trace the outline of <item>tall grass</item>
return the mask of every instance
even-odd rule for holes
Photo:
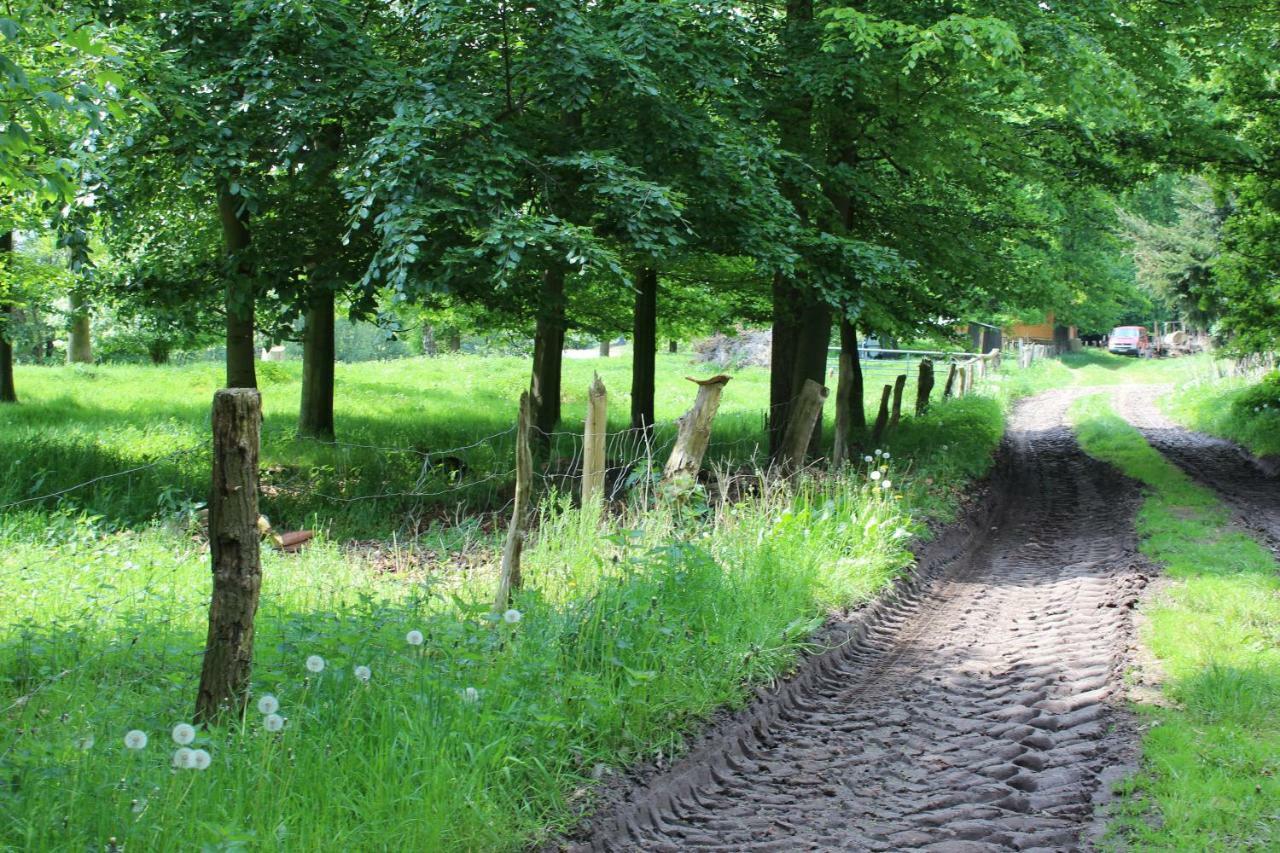
[[[1196,484],[1146,443],[1141,434],[1111,412],[1101,397],[1083,399],[1073,412],[1083,449],[1143,483],[1147,494],[1137,517],[1143,552],[1159,563],[1173,584],[1144,609],[1146,623],[1143,639],[1160,661],[1164,702],[1140,708],[1148,723],[1141,772],[1128,783],[1126,807],[1115,824],[1117,841],[1127,849],[1209,850],[1213,849],[1274,850],[1280,843],[1280,668],[1280,566],[1268,550],[1230,525],[1229,515],[1210,491]]]

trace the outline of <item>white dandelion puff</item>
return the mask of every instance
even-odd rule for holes
[[[522,618],[522,613],[514,608],[505,611],[502,618],[508,624],[516,624],[520,622]]]
[[[273,733],[282,731],[285,725],[285,719],[278,714],[273,713],[266,716],[264,720],[264,726],[267,731]]]
[[[461,695],[465,703],[474,703],[479,701],[480,697],[479,691],[473,687],[468,687],[461,691]]]
[[[884,453],[882,450],[878,448],[874,450],[874,454],[876,457],[880,457],[884,455]]]
[[[359,665],[354,668],[354,675],[356,679],[363,683],[368,683],[371,678],[371,671],[370,667],[363,665]]]
[[[194,727],[186,723],[179,723],[172,729],[172,738],[174,742],[180,746],[186,746],[194,741],[196,734]]]
[[[210,753],[203,749],[197,749],[192,752],[191,761],[191,767],[197,770],[202,771],[208,769],[212,762]]]
[[[133,750],[140,750],[146,747],[148,741],[148,737],[146,733],[140,730],[130,730],[124,737],[124,743],[127,748]]]
[[[406,636],[406,641],[409,645],[416,646],[421,646],[424,642],[424,636],[422,632],[418,630],[410,630]]]
[[[887,451],[883,453],[882,457],[884,460],[888,460],[891,458],[891,454]]]
[[[872,471],[869,476],[873,480],[880,480],[883,474],[879,471]]]
[[[864,462],[868,464],[870,464],[874,462],[874,458],[872,456],[868,455],[864,457]]]
[[[271,715],[278,711],[280,705],[276,697],[270,694],[266,694],[261,697],[257,705],[259,712],[264,715]]]
[[[91,734],[79,739],[76,743],[78,748],[85,751],[92,749],[96,741],[93,735]]]
[[[325,659],[318,655],[311,655],[306,659],[305,666],[310,672],[319,673],[323,671],[326,665]]]
[[[194,755],[195,751],[187,747],[181,747],[174,752],[172,762],[174,767],[180,769],[191,769],[194,765]]]
[[[886,480],[882,482],[880,487],[884,490],[888,490],[892,488],[892,481]]]

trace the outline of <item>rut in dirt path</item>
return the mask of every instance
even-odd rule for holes
[[[1175,423],[1160,411],[1156,400],[1173,390],[1173,386],[1122,386],[1113,394],[1116,411],[1138,430],[1154,448],[1196,480],[1215,491],[1224,502],[1235,510],[1239,523],[1258,535],[1271,550],[1280,556],[1280,477],[1268,472],[1246,451],[1234,443],[1188,430]]]
[[[1145,581],[1132,530],[1135,491],[1108,467],[1085,456],[1062,421],[1071,393],[1050,393],[1020,406],[1005,451],[1007,501],[972,547],[922,566],[920,579],[868,611],[863,629],[843,648],[815,659],[781,695],[761,703],[643,788],[627,792],[617,809],[596,818],[586,848],[614,850],[1069,850],[1083,845],[1107,777],[1132,762],[1136,737],[1122,705],[1121,679],[1131,644],[1132,608]]]

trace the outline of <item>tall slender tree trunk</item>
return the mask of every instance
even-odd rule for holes
[[[796,349],[791,386],[794,395],[798,395],[808,379],[822,386],[827,386],[826,378],[832,322],[832,312],[827,304],[811,297],[802,310],[795,343]],[[823,441],[823,428],[821,412],[811,435],[809,453],[814,456],[821,456]]]
[[[438,353],[438,349],[433,325],[429,323],[423,325],[422,340],[423,354],[428,357],[435,357]]]
[[[298,429],[299,436],[332,441],[335,436],[334,419],[335,363],[335,321],[334,292],[322,287],[317,289],[306,311],[303,341],[303,377]]]
[[[14,364],[13,348],[8,325],[13,322],[13,310],[11,305],[0,302],[0,403],[16,403],[17,399],[13,368]],[[13,232],[8,229],[0,233],[0,268],[6,265],[13,250]]]
[[[668,347],[668,352],[672,354],[678,353],[678,342],[675,340],[670,340]]]
[[[456,330],[451,330],[446,339],[446,348],[448,352],[456,353],[460,352],[462,337],[460,332]]]
[[[560,419],[561,373],[565,332],[565,306],[564,297],[565,269],[558,264],[544,273],[535,332],[532,375],[530,393],[531,421],[535,431],[544,439],[553,431]]]
[[[840,324],[840,339],[841,343],[835,425],[837,446],[833,460],[837,465],[851,459],[856,449],[861,446],[866,430],[864,383],[860,361],[856,325],[846,317],[842,317]]]
[[[67,356],[68,363],[92,363],[91,322],[87,301],[80,292],[73,290],[70,296],[70,329]]]
[[[658,275],[657,270],[645,267],[640,270],[637,277],[632,340],[633,359],[631,395],[631,428],[636,429],[651,429],[655,422],[656,355],[657,339],[656,334]]]
[[[226,285],[226,388],[256,388],[255,296],[250,267],[246,259],[239,256],[246,251],[250,243],[250,234],[245,217],[239,211],[239,202],[225,185],[220,185],[218,195],[218,209],[227,255],[235,259],[235,269],[229,272]]]
[[[772,292],[773,309],[770,363],[770,404],[768,419],[770,455],[775,456],[779,452],[789,415],[795,371],[796,342],[799,331],[799,292],[792,282],[780,274],[774,276]]]

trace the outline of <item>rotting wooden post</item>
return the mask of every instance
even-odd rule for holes
[[[998,348],[994,348],[990,351],[989,355],[992,364],[992,368],[997,371],[1000,369],[1002,361],[1002,350]]]
[[[948,376],[944,389],[944,399],[948,399],[952,398],[955,392],[955,386],[957,375],[957,365],[953,361],[949,366]]]
[[[605,448],[607,428],[607,395],[605,385],[596,373],[588,391],[588,405],[584,435],[583,463],[581,493],[581,506],[586,507],[594,501],[598,502],[603,499],[605,476]]]
[[[709,444],[712,423],[717,412],[724,386],[729,382],[731,377],[722,374],[706,380],[688,379],[699,386],[694,405],[678,422],[678,433],[675,445],[664,469],[663,479],[669,481],[680,475],[696,477]]]
[[[822,412],[823,405],[829,394],[829,389],[810,379],[806,379],[798,397],[793,401],[784,435],[779,461],[785,470],[794,471],[803,467],[812,436]]]
[[[916,416],[921,416],[927,413],[929,407],[931,394],[935,384],[934,370],[932,360],[925,358],[920,362],[919,369],[915,410]]]
[[[906,374],[900,374],[895,380],[893,392],[892,414],[889,424],[889,430],[892,431],[898,426],[901,415],[901,405],[906,382],[908,378]]]
[[[879,410],[872,433],[871,441],[873,445],[878,446],[883,436],[888,423],[890,399],[893,390],[893,386],[886,384],[883,388]]]
[[[975,388],[977,367],[977,362],[971,362],[967,368],[968,372],[966,387],[966,393],[973,393]]]
[[[209,534],[213,581],[206,645],[195,709],[196,722],[211,723],[228,711],[238,715],[245,703],[251,675],[255,619],[261,583],[260,534],[258,527],[258,467],[261,421],[261,399],[257,389],[233,388],[215,392],[212,414],[213,450],[212,479],[209,508]]]
[[[521,557],[525,536],[525,520],[530,502],[532,475],[532,457],[530,445],[531,417],[529,393],[525,392],[521,395],[516,434],[516,485],[512,513],[502,557],[501,572],[493,612],[504,612],[508,607],[511,592],[522,586]]]

